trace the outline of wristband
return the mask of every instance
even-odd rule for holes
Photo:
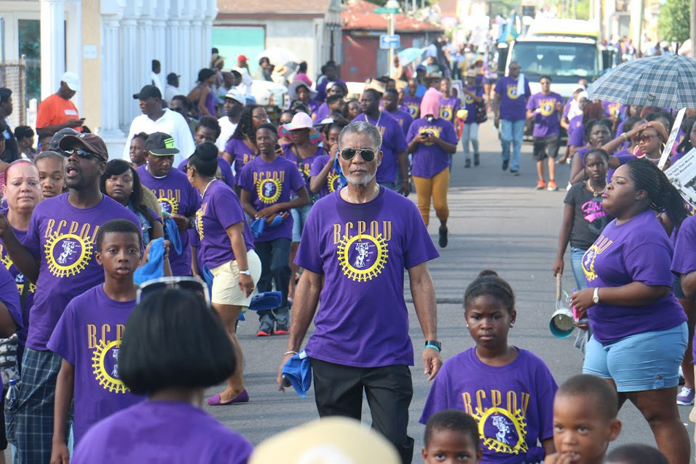
[[[286,356],[290,354],[297,355],[298,353],[298,352],[293,350],[289,350],[284,353],[284,356]]]
[[[429,348],[436,350],[439,354],[441,351],[441,349],[435,345],[429,344],[425,346],[426,349]]]
[[[626,142],[630,141],[629,140],[626,133],[624,132],[619,136]]]

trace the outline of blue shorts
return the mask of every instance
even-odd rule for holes
[[[611,379],[615,382],[618,392],[646,391],[669,388],[677,386],[679,382],[678,370],[686,350],[688,334],[687,323],[685,322],[670,330],[649,332],[629,336],[605,346],[591,337],[586,347],[586,355],[583,368],[583,373],[607,379]]]

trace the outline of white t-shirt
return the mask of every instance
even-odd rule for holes
[[[168,106],[171,102],[174,96],[182,94],[179,88],[169,84],[168,83],[165,89],[164,95],[164,99]]]
[[[186,121],[182,115],[169,109],[165,108],[164,113],[156,122],[143,113],[133,119],[127,139],[122,158],[130,162],[130,155],[129,153],[131,140],[135,134],[142,132],[149,134],[156,132],[162,132],[171,135],[174,140],[175,147],[181,150],[179,154],[174,155],[174,166],[178,166],[183,160],[188,159],[195,149],[195,144],[189,127]]]
[[[225,116],[218,119],[221,128],[221,132],[219,137],[216,141],[216,145],[220,151],[224,151],[226,143],[233,134],[236,129],[238,124],[231,122],[228,116]]]

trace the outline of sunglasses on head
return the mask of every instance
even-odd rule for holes
[[[200,295],[205,300],[207,307],[211,304],[207,286],[205,282],[195,277],[163,277],[151,280],[141,284],[137,291],[136,298],[136,305],[151,294],[160,292],[167,289],[176,289],[194,292]]]
[[[353,159],[356,154],[360,153],[361,158],[366,162],[370,162],[374,160],[376,155],[375,151],[371,149],[360,149],[348,148],[340,151],[341,157],[345,160],[349,160]]]

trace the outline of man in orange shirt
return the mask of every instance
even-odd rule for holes
[[[36,127],[39,137],[46,136],[51,136],[60,130],[66,128],[72,128],[78,132],[82,132],[82,126],[84,122],[84,118],[80,118],[76,107],[70,100],[79,88],[80,84],[79,78],[75,73],[65,72],[61,78],[60,87],[58,91],[41,102],[38,109],[37,116]]]

